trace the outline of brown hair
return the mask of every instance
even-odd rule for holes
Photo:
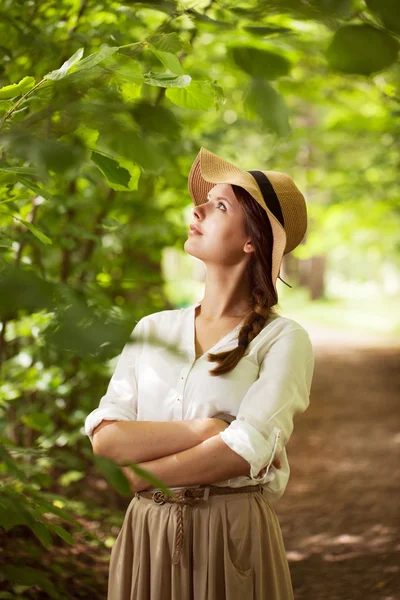
[[[254,249],[247,270],[251,292],[251,311],[245,320],[239,332],[237,347],[231,350],[217,353],[208,353],[207,360],[219,363],[214,369],[210,370],[209,374],[214,376],[226,374],[234,369],[244,354],[248,345],[260,332],[271,315],[277,314],[272,308],[278,304],[278,298],[272,282],[271,270],[272,264],[272,258],[273,236],[271,226],[266,212],[252,196],[243,187],[231,184],[236,197],[243,209],[245,218],[245,229],[246,235],[251,236]]]

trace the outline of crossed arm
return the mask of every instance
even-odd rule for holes
[[[210,418],[171,422],[137,421],[102,421],[93,431],[93,453],[106,456],[122,466],[132,461],[161,480],[169,487],[208,484],[235,477],[249,474],[250,467],[248,462],[228,446],[218,434],[229,425],[218,419]],[[146,481],[142,489],[152,489],[150,483]],[[122,468],[126,475],[131,470]]]

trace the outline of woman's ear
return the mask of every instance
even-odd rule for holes
[[[247,253],[252,252],[256,251],[255,250],[251,240],[252,239],[248,240],[244,246],[243,250]]]

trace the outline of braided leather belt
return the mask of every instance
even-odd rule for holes
[[[203,500],[206,501],[209,495],[219,495],[248,492],[258,492],[263,490],[261,484],[232,488],[234,487],[207,486],[200,486],[196,488],[184,488],[172,493],[175,495],[169,496],[165,495],[161,490],[143,490],[135,493],[136,498],[142,497],[152,499],[156,504],[173,503],[178,504],[177,525],[176,529],[175,550],[172,559],[172,564],[176,564],[179,562],[183,546],[184,535],[183,516],[183,505],[194,505]]]

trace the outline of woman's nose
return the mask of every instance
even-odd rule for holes
[[[199,206],[196,206],[192,208],[193,216],[200,220],[201,217],[201,209],[199,209]]]

